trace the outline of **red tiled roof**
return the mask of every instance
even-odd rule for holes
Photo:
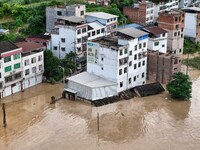
[[[15,43],[15,45],[18,45],[16,46],[21,47],[23,52],[28,52],[39,49],[43,48],[45,47],[40,44],[33,42],[18,42],[20,43]]]
[[[165,33],[167,33],[167,31],[163,29],[156,26],[152,26],[150,27],[146,27],[145,30],[150,33],[154,35],[159,35]]]

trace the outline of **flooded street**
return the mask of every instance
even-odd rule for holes
[[[0,150],[85,150],[112,150],[110,149],[120,150],[199,150],[200,148],[200,78],[193,81],[193,91],[191,101],[171,101],[167,92],[159,95],[142,98],[135,98],[131,100],[123,101],[96,108],[86,103],[76,101],[60,100],[55,104],[50,105],[50,97],[53,96],[60,97],[62,90],[62,85],[60,84],[55,85],[41,84],[26,90],[25,92],[16,94],[12,96],[5,98],[7,115],[7,123],[8,127],[4,130],[2,120],[2,110],[0,110]],[[97,129],[97,111],[99,114],[99,133]]]

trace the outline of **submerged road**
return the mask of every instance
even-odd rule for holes
[[[85,150],[112,150],[110,149],[120,150],[200,150],[200,78],[193,81],[193,91],[191,101],[174,101],[170,99],[168,94],[164,93],[159,95],[142,98],[136,98],[126,101],[122,101],[97,108],[86,103],[75,101],[71,101],[64,99],[60,100],[54,104],[50,105],[50,100],[51,96],[60,97],[62,90],[62,84],[53,85],[45,84],[38,85],[26,90],[25,92],[16,94],[3,99],[6,103],[7,121],[7,128],[3,129],[2,114],[2,110],[0,110],[0,150]],[[97,129],[97,111],[99,114],[99,132]]]

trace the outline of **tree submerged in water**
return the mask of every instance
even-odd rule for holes
[[[173,80],[167,84],[167,89],[169,93],[170,93],[172,97],[177,99],[184,100],[189,100],[191,98],[192,88],[192,82],[189,81],[189,76],[184,74],[180,72],[173,74],[172,79],[173,77]]]

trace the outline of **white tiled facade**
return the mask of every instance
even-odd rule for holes
[[[13,50],[2,53],[1,52],[0,67],[0,98],[5,97],[24,90],[25,89],[35,85],[42,82],[42,77],[44,70],[43,51],[38,52],[33,52],[28,55],[24,55],[23,51],[22,53],[22,48],[18,48]],[[26,73],[26,69],[30,69],[30,71],[28,75]],[[25,65],[25,60],[29,60],[29,63]],[[31,58],[35,58],[35,61],[31,62]],[[35,72],[32,72],[32,71],[34,67],[36,68]]]
[[[134,87],[140,85],[145,84],[146,82],[146,72],[147,56],[146,58],[147,46],[148,38],[146,35],[144,39],[140,38],[131,39],[131,40],[122,39],[118,39],[119,48],[112,48],[112,44],[109,46],[104,46],[104,45],[97,42],[88,42],[88,56],[89,54],[87,61],[87,72],[94,74],[106,79],[117,83],[117,91],[118,93]],[[91,60],[89,56],[92,56],[95,55],[95,60]],[[93,54],[94,50],[95,48],[97,52]]]

